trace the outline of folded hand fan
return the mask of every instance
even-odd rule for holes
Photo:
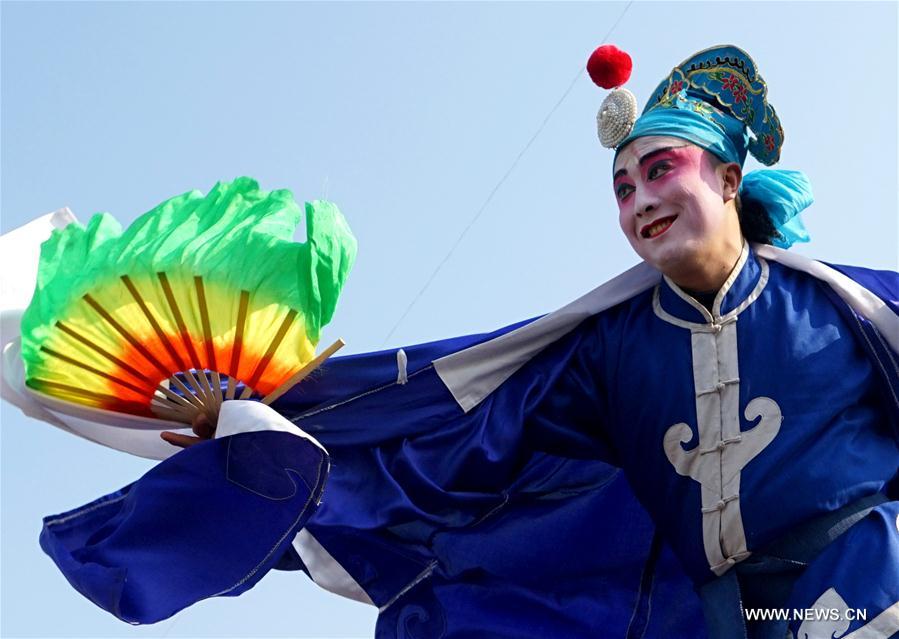
[[[199,411],[214,419],[223,399],[259,397],[269,404],[343,344],[340,340],[316,357],[315,350],[322,326],[330,320],[356,252],[356,241],[337,207],[323,200],[305,204],[307,242],[298,244],[291,239],[303,213],[288,190],[261,191],[254,179],[240,178],[231,183],[218,183],[206,196],[194,191],[169,199],[136,220],[126,231],[108,214],[96,214],[85,227],[74,223],[58,230],[42,245],[36,290],[21,322],[26,385],[40,393],[98,408],[189,423]]]

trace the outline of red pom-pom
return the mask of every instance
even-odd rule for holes
[[[597,48],[592,54],[587,63],[587,70],[592,80],[602,88],[609,89],[621,86],[629,79],[632,68],[632,61],[630,56],[625,52],[612,45],[604,45]]]

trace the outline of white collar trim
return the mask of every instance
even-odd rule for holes
[[[754,288],[744,300],[728,313],[722,316],[720,312],[723,301],[747,262],[749,254],[749,247],[745,240],[740,256],[728,277],[717,294],[713,304],[712,313],[697,301],[685,292],[667,276],[663,276],[665,281],[676,294],[700,312],[705,320],[704,323],[692,322],[678,318],[669,313],[661,306],[660,295],[660,285],[656,286],[653,296],[653,309],[656,315],[662,320],[681,327],[700,330],[719,330],[721,326],[736,320],[737,316],[741,313],[760,296],[769,279],[769,268],[766,262],[756,254],[760,269],[760,277]]]
[[[542,349],[574,328],[588,316],[605,310],[656,285],[661,278],[660,273],[645,263],[641,263],[565,307],[510,333],[434,361],[435,370],[463,410],[470,411]],[[760,295],[768,279],[768,267],[765,260],[775,261],[787,267],[807,273],[829,284],[848,305],[874,325],[895,352],[899,352],[899,317],[878,297],[850,278],[821,263],[803,256],[770,246],[753,244],[753,249],[762,269],[761,277],[753,292],[738,306],[721,319],[734,319]],[[713,330],[713,324],[706,324],[706,330]]]

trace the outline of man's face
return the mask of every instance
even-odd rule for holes
[[[650,136],[636,139],[619,152],[614,168],[613,186],[619,209],[619,223],[625,235],[637,254],[651,265],[676,280],[678,274],[688,273],[704,260],[714,257],[733,244],[735,232],[739,238],[739,223],[736,215],[724,205],[733,197],[724,178],[724,164],[716,162],[706,151],[681,139],[670,137]]]

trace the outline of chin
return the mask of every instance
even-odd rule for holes
[[[692,270],[695,265],[702,262],[702,247],[694,241],[670,242],[656,246],[641,246],[637,253],[645,261],[664,274],[673,277],[678,273]]]

